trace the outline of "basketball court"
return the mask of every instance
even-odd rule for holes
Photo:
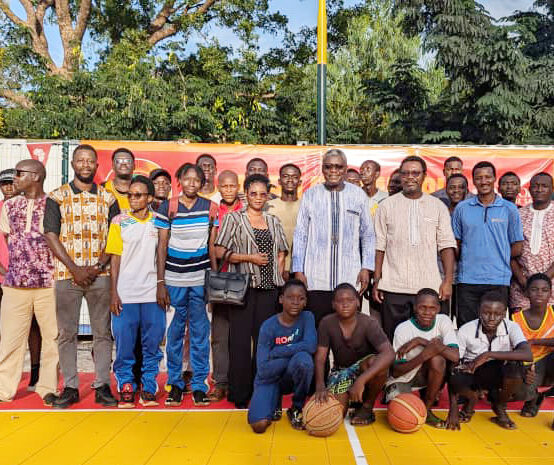
[[[92,374],[81,374],[81,402],[64,412],[46,408],[35,394],[26,392],[27,376],[23,379],[15,402],[0,404],[0,465],[33,464],[163,465],[178,464],[205,465],[412,465],[544,465],[554,463],[554,432],[550,428],[553,419],[554,399],[548,399],[537,417],[532,419],[522,418],[515,412],[512,417],[519,427],[514,431],[503,430],[491,422],[492,412],[487,409],[476,414],[470,424],[464,424],[459,432],[445,431],[426,426],[416,433],[406,435],[395,432],[388,427],[384,407],[378,407],[376,424],[354,428],[346,421],[333,436],[323,439],[293,430],[285,417],[272,425],[264,435],[254,435],[246,422],[246,411],[233,410],[227,402],[215,403],[213,409],[194,408],[188,395],[181,410],[165,408],[124,410],[96,408],[90,385]],[[443,418],[446,414],[444,395],[436,412]],[[509,407],[518,408],[521,404],[513,403]]]

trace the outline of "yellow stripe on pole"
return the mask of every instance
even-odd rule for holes
[[[318,24],[317,25],[317,64],[327,64],[327,25],[326,4],[326,0],[319,0]]]

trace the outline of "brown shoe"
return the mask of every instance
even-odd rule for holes
[[[210,402],[218,402],[225,399],[227,396],[228,392],[227,388],[217,387],[207,395]]]

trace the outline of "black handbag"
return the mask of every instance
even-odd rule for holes
[[[250,283],[250,274],[235,272],[223,272],[221,271],[228,257],[232,252],[227,251],[224,256],[222,262],[217,271],[210,270],[206,270],[205,279],[205,295],[207,303],[217,304],[244,305],[245,301],[245,297]]]

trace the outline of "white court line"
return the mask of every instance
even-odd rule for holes
[[[348,437],[354,456],[356,465],[368,465],[365,455],[362,448],[357,434],[355,428],[351,425],[349,420],[345,418],[344,424]]]

